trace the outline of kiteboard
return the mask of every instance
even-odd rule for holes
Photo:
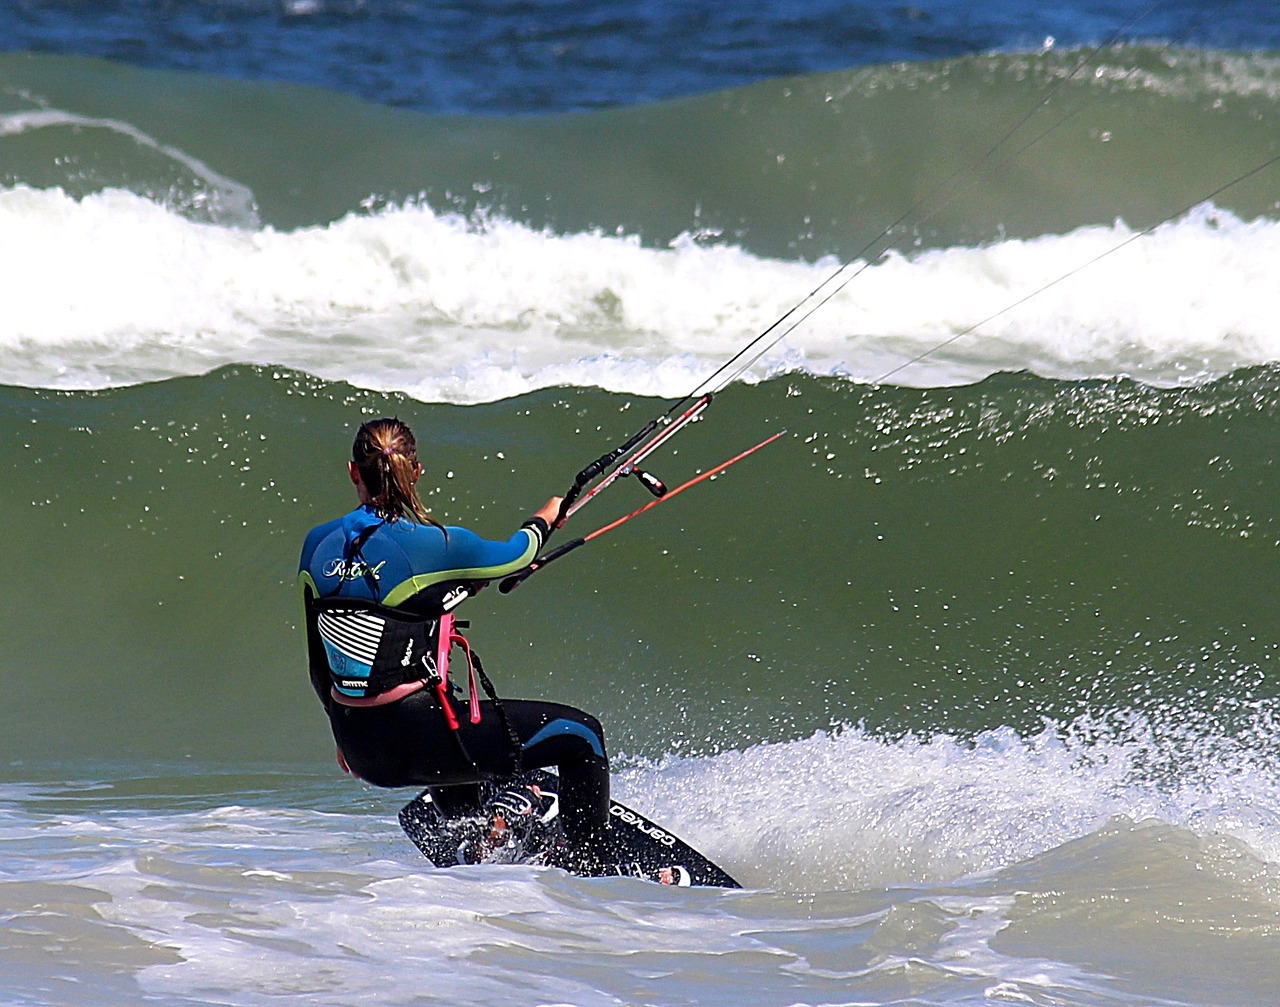
[[[526,864],[559,867],[582,877],[625,876],[678,886],[741,887],[729,874],[665,829],[618,802],[611,800],[606,844],[582,857],[568,848],[559,817],[558,776],[542,769],[526,772],[495,788],[496,794],[481,816],[445,818],[425,790],[399,811],[400,826],[428,860],[438,867],[474,864]]]

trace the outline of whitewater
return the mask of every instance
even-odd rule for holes
[[[333,1004],[373,995],[386,1002],[601,1004],[674,1002],[779,1004],[872,1002],[1088,1004],[1120,992],[1092,971],[1019,949],[1027,933],[1070,947],[1065,921],[1085,910],[1125,928],[1130,992],[1114,1002],[1174,1003],[1141,994],[1172,976],[1193,985],[1209,978],[1168,956],[1166,927],[1177,920],[1223,956],[1217,988],[1234,1002],[1254,1002],[1226,967],[1240,955],[1275,957],[1261,936],[1280,924],[1280,875],[1259,857],[1280,853],[1280,799],[1272,767],[1241,751],[1198,756],[1199,783],[1167,787],[1150,778],[1149,761],[1194,757],[1176,731],[1138,720],[1122,725],[1081,721],[1022,738],[997,730],[964,742],[948,737],[886,741],[850,727],[710,758],[668,757],[619,772],[617,793],[744,874],[747,892],[669,891],[627,879],[579,881],[552,870],[522,867],[427,869],[377,823],[385,798],[369,791],[337,800],[318,777],[269,773],[242,780],[249,802],[207,807],[203,782],[183,772],[134,780],[9,784],[0,791],[0,840],[6,851],[0,898],[12,935],[41,932],[50,913],[63,920],[53,935],[7,947],[8,983],[45,991],[56,1002],[103,1004],[140,997],[159,1002],[273,1003],[286,996]],[[1255,943],[1221,945],[1222,899],[1251,901]],[[799,802],[777,803],[759,782],[783,780]],[[95,990],[78,989],[77,973],[102,971]],[[711,968],[724,975],[712,996],[700,975]]]
[[[811,263],[770,259],[687,232],[664,248],[646,247],[636,236],[595,233],[559,235],[500,218],[473,219],[414,205],[348,215],[328,225],[284,231],[203,224],[126,190],[111,190],[75,199],[60,191],[18,187],[0,193],[0,223],[8,237],[0,256],[8,321],[0,338],[0,381],[33,387],[94,389],[203,373],[233,362],[280,365],[373,389],[402,391],[421,401],[476,403],[556,386],[589,385],[646,396],[677,397],[831,277],[848,284],[751,369],[754,379],[795,371],[873,382],[890,370],[896,383],[923,386],[970,383],[997,372],[1023,370],[1060,380],[1126,376],[1164,386],[1201,381],[1279,359],[1280,337],[1268,320],[1280,314],[1280,224],[1201,206],[1142,235],[1124,223],[978,246],[924,249],[841,264],[830,258]]]

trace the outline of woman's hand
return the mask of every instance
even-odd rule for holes
[[[554,529],[559,516],[560,509],[563,499],[562,497],[554,496],[547,501],[535,514],[534,517],[539,518],[546,522],[549,527]]]

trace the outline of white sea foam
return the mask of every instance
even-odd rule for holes
[[[992,999],[1038,1003],[1152,1003],[1142,992],[1170,979],[1178,989],[1227,956],[1233,966],[1231,1002],[1264,1003],[1280,912],[1280,793],[1270,742],[1275,726],[1261,711],[1238,741],[1135,717],[1048,727],[1032,738],[997,729],[972,740],[880,737],[853,728],[716,755],[635,765],[617,775],[617,795],[708,853],[749,886],[746,892],[668,889],[630,879],[584,880],[526,866],[431,869],[397,833],[392,816],[400,796],[376,792],[352,802],[348,782],[322,794],[317,781],[282,778],[276,790],[254,792],[255,806],[206,807],[174,795],[169,779],[138,808],[80,783],[0,786],[0,915],[17,920],[0,942],[12,965],[2,987],[79,1005],[122,1002],[268,1004],[288,995],[312,1003],[419,1002],[423,995],[457,1004],[739,1003],[749,987],[752,1003],[898,1002],[919,991],[911,976],[929,974],[931,1004],[973,1003],[975,985]],[[1089,964],[1110,961],[1136,985]],[[1171,937],[1187,946],[1176,961],[1167,958]],[[1178,1002],[1222,1003],[1213,995]]]
[[[79,135],[100,131],[125,137],[138,147],[182,167],[202,183],[204,189],[188,195],[192,208],[205,212],[222,223],[235,226],[256,227],[259,223],[252,192],[248,187],[216,171],[207,163],[176,147],[163,143],[130,123],[117,119],[86,116],[51,107],[39,96],[24,94],[22,98],[35,104],[36,108],[0,114],[0,138],[19,136],[44,130],[65,129]]]
[[[1099,722],[1087,717],[1067,726],[1047,724],[1038,735],[1023,737],[1007,727],[985,732],[970,742],[944,735],[890,741],[852,727],[707,758],[672,757],[619,774],[619,796],[730,867],[744,883],[791,891],[814,891],[914,883],[935,884],[1008,868],[1088,836],[1118,819],[1134,823],[1153,821],[1204,837],[1223,836],[1248,848],[1260,863],[1280,864],[1280,792],[1271,745],[1275,725],[1269,713],[1258,711],[1241,738],[1226,738],[1176,713],[1161,721],[1146,715],[1114,715]],[[1280,897],[1279,875],[1269,883],[1272,897]]]
[[[0,293],[6,316],[0,331],[0,382],[41,387],[103,387],[206,371],[226,363],[279,364],[373,388],[403,390],[426,401],[476,402],[555,385],[585,385],[662,397],[682,394],[834,272],[838,264],[777,261],[687,238],[656,250],[629,236],[543,233],[500,218],[476,223],[413,205],[289,232],[224,227],[192,221],[127,191],[109,190],[77,200],[59,191],[20,187],[0,192]],[[964,383],[1007,369],[1071,378],[1126,374],[1155,383],[1188,383],[1280,358],[1280,223],[1267,219],[1246,222],[1206,207],[1137,241],[1124,223],[984,247],[932,250],[847,269],[848,285],[753,367],[748,380],[790,369],[857,378],[920,385]]]

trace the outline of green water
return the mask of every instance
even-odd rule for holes
[[[969,732],[1006,724],[1034,730],[1042,717],[1135,710],[1228,720],[1276,691],[1270,681],[1278,531],[1272,463],[1280,375],[1265,368],[1192,390],[1155,390],[1126,382],[1069,383],[1003,375],[969,388],[904,391],[796,376],[728,390],[652,469],[672,485],[784,426],[790,435],[734,468],[564,559],[506,598],[491,590],[467,604],[474,641],[502,694],[552,697],[602,712],[615,749],[633,755],[710,750],[807,735],[834,722],[865,722],[874,729]],[[343,466],[353,427],[364,416],[398,411],[424,441],[428,503],[442,518],[500,538],[590,459],[661,409],[659,402],[589,390],[555,390],[479,407],[431,406],[270,370],[230,368],[207,376],[92,394],[3,389],[0,506],[11,518],[4,677],[10,688],[0,727],[22,757],[328,759],[327,735],[304,671],[293,575],[304,531],[354,504]],[[575,517],[578,535],[649,499],[628,480]]]
[[[74,195],[116,185],[162,199],[200,218],[245,223],[246,211],[281,229],[331,221],[361,207],[422,197],[439,209],[482,210],[561,233],[593,229],[631,234],[658,246],[687,231],[709,234],[767,256],[854,256],[911,206],[917,210],[886,244],[902,249],[1052,233],[1121,219],[1142,228],[1209,197],[1213,190],[1280,152],[1276,134],[1263,128],[1280,85],[1275,56],[1188,51],[1165,47],[1126,47],[1109,51],[1079,70],[1084,52],[976,55],[937,63],[875,67],[772,81],[721,93],[618,110],[528,118],[438,117],[374,106],[318,89],[134,69],[82,58],[0,53],[0,114],[55,109],[84,119],[7,136],[0,182],[63,187]],[[1258,178],[1216,198],[1219,206],[1246,217],[1275,212],[1273,186]]]

